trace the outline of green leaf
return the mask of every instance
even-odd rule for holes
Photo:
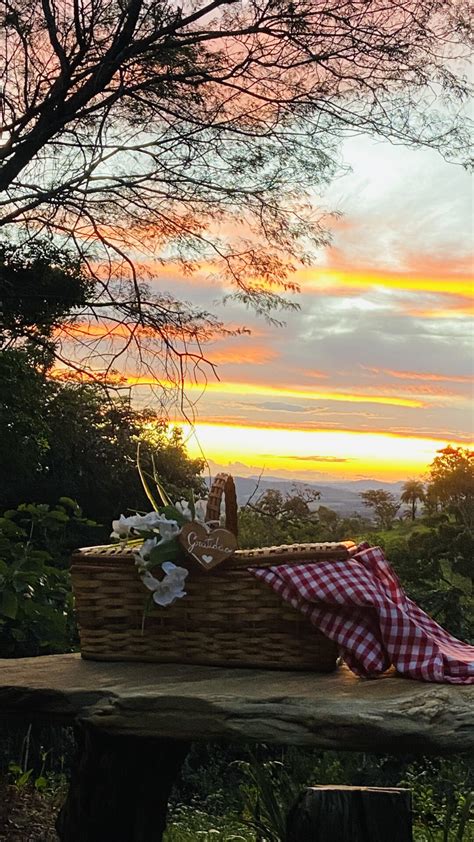
[[[34,783],[35,789],[39,791],[43,791],[47,786],[47,781],[45,777],[43,776],[39,776],[39,777],[35,779]]]
[[[25,530],[20,527],[10,519],[5,517],[0,517],[0,531],[6,536],[11,539],[19,538],[25,536]]]
[[[174,520],[181,526],[188,522],[181,512],[172,505],[168,505],[163,507],[160,507],[159,512],[169,519]]]
[[[78,514],[82,513],[80,508],[77,502],[71,498],[63,496],[58,499],[59,504],[71,509],[74,513]]]
[[[68,514],[66,512],[58,510],[53,510],[48,513],[47,518],[49,520],[53,520],[62,523],[67,523],[70,519]]]
[[[20,788],[26,786],[32,774],[33,771],[34,770],[30,769],[26,771],[16,780],[16,786]]]
[[[152,458],[153,478],[163,503],[166,506],[172,505],[172,502],[167,493],[161,481],[157,472],[154,457],[152,453],[151,460]]]
[[[21,775],[23,772],[23,770],[21,766],[14,762],[10,762],[8,768],[10,773],[17,775]]]
[[[4,590],[0,595],[0,614],[11,619],[15,619],[17,615],[18,607],[18,599],[15,593],[11,591]]]
[[[137,453],[136,464],[139,475],[143,488],[148,499],[151,503],[155,511],[158,511],[159,507],[150,490],[140,463],[140,442],[137,446]]]
[[[166,561],[176,561],[179,557],[182,551],[177,539],[178,538],[174,538],[161,544],[153,549],[150,554],[150,567],[159,565]]]

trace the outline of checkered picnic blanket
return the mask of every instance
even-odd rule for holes
[[[347,561],[331,561],[293,565],[285,564],[264,569],[251,569],[252,573],[271,587],[287,602],[302,613],[329,638],[339,644],[343,658],[353,672],[360,676],[373,677],[385,671],[392,663],[399,673],[420,680],[458,684],[474,684],[474,647],[459,641],[448,633],[406,596],[397,577],[380,548],[361,543]]]

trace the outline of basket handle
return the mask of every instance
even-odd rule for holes
[[[219,521],[220,517],[220,510],[222,498],[224,495],[225,503],[226,528],[230,531],[237,537],[238,533],[237,502],[235,484],[231,475],[224,473],[218,473],[214,479],[209,493],[206,511],[206,521]]]

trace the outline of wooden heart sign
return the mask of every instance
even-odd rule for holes
[[[184,525],[179,535],[179,541],[186,551],[205,569],[211,569],[232,555],[237,547],[237,539],[233,533],[223,528],[218,528],[211,530],[203,524],[196,522],[191,522]]]

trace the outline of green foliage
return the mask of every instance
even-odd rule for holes
[[[209,813],[192,805],[180,805],[172,809],[169,818],[168,827],[164,834],[163,842],[255,842],[255,834],[236,814],[228,813],[222,816],[216,816]]]
[[[474,593],[473,589],[474,569],[474,536],[472,531],[452,522],[441,522],[438,526],[429,528],[422,525],[409,529],[399,523],[394,530],[384,533],[371,533],[370,542],[382,546],[388,559],[400,577],[403,586],[409,596],[451,633],[462,640],[474,642]]]
[[[248,508],[239,511],[239,545],[243,548],[252,548],[262,546],[267,546],[296,543],[302,543],[317,540],[318,528],[317,519],[306,519],[302,522],[291,522],[277,519],[267,515],[263,515]]]
[[[437,503],[449,513],[453,515],[457,522],[470,529],[474,529],[474,452],[466,448],[448,446],[438,452],[430,467],[428,489],[431,508],[437,508]]]
[[[84,305],[93,285],[91,279],[86,277],[77,257],[45,240],[35,240],[19,245],[0,243],[0,346],[5,343],[9,346],[19,341],[25,342],[29,352],[35,356],[47,353],[43,358],[50,361],[52,348],[51,337],[53,332],[59,325],[72,320],[71,311]]]
[[[95,518],[106,524],[106,530],[99,540],[107,540],[110,521],[121,512],[149,510],[150,506],[142,487],[136,468],[137,442],[143,441],[141,459],[143,470],[151,476],[155,470],[175,501],[191,489],[199,496],[203,493],[202,460],[188,458],[180,429],[176,428],[169,432],[167,425],[148,413],[134,410],[128,401],[107,399],[100,388],[92,384],[64,383],[52,380],[35,366],[24,351],[12,350],[0,353],[0,390],[3,396],[0,411],[0,470],[3,480],[0,490],[0,506],[13,508],[24,499],[37,499],[51,504],[56,502],[59,488],[66,496],[80,501]]]
[[[414,761],[406,771],[399,785],[411,789],[414,805],[414,834],[417,842],[430,842],[435,839],[444,842],[468,842],[474,837],[474,769],[472,763],[449,759],[439,760]]]
[[[68,531],[75,535],[78,526],[92,523],[82,517],[81,511],[75,502],[62,497],[60,503],[53,507],[46,504],[20,504],[17,509],[5,511],[0,519],[0,657],[19,657],[70,651],[75,643],[75,632],[69,574],[64,568],[69,551],[68,542]]]
[[[268,842],[285,842],[286,834],[286,818],[289,811],[299,794],[300,788],[283,764],[277,760],[257,761],[256,757],[252,756],[251,761],[241,763],[240,767],[244,774],[244,782],[241,786],[241,793],[243,801],[244,815],[248,824],[257,832],[257,838],[264,839]]]
[[[367,531],[370,527],[370,522],[357,514],[347,517],[342,517],[334,511],[322,505],[314,506],[319,494],[312,489],[307,490],[296,487],[284,496],[280,491],[267,490],[254,505],[247,505],[239,511],[239,546],[247,548],[297,543],[351,540]]]
[[[43,462],[47,460],[51,436],[45,409],[48,403],[50,390],[46,383],[44,374],[32,365],[25,351],[5,350],[0,353],[0,391],[2,398],[0,402],[0,472],[2,479],[0,490],[0,504],[14,505],[22,499],[29,499],[29,493],[26,489],[29,480],[34,479]]]
[[[367,786],[394,786],[409,787],[413,797],[414,842],[470,842],[474,828],[472,793],[474,782],[474,763],[469,757],[435,758],[368,754],[356,752],[324,751],[294,747],[259,746],[250,748],[236,745],[207,744],[194,746],[186,763],[181,781],[175,793],[168,842],[191,842],[192,837],[185,834],[191,828],[205,839],[205,833],[211,833],[210,839],[229,839],[226,833],[236,832],[236,819],[254,830],[255,836],[247,836],[240,830],[244,839],[254,839],[260,842],[284,842],[285,814],[296,797],[305,787],[320,784]],[[175,827],[174,816],[179,817]]]

